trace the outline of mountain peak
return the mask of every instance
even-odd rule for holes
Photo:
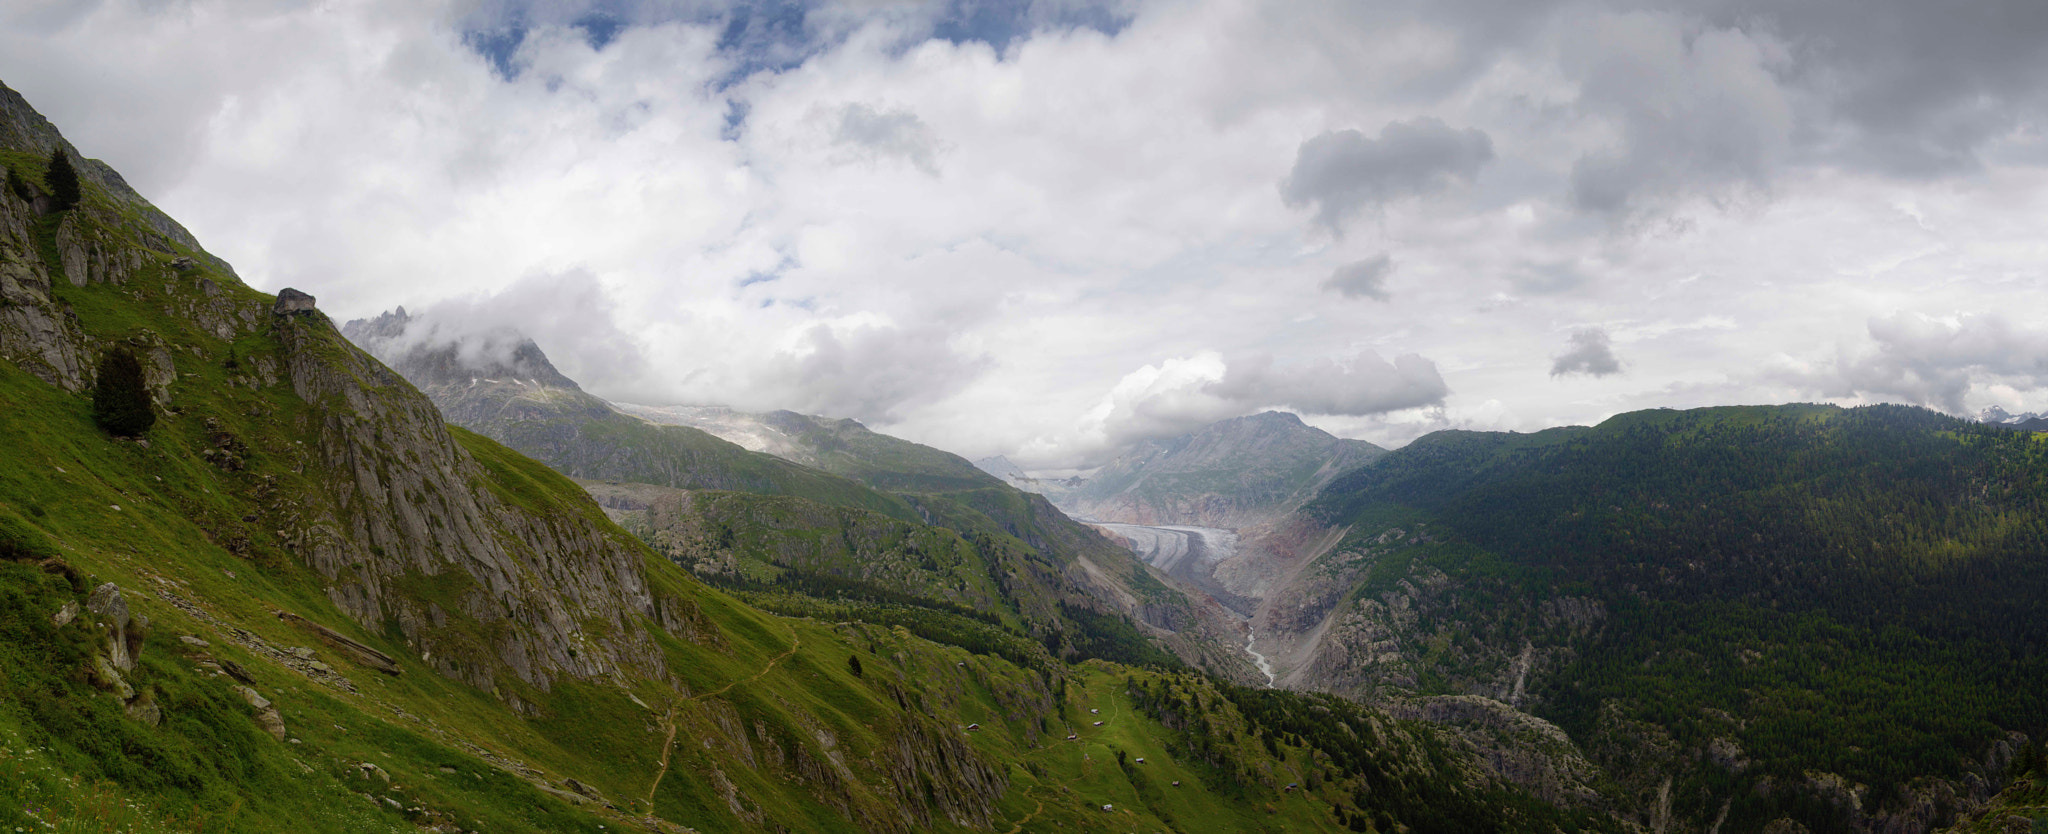
[[[1008,480],[1028,477],[1026,472],[1001,454],[972,461],[976,468],[1002,479]]]
[[[419,386],[464,384],[476,379],[513,380],[553,388],[579,389],[578,385],[555,368],[540,347],[518,330],[503,327],[476,332],[463,332],[444,327],[440,323],[411,315],[402,306],[370,319],[354,319],[342,327],[343,335]]]

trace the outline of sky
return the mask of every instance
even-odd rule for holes
[[[516,327],[588,390],[616,401],[793,410],[844,418],[972,457],[1000,454],[1041,473],[1097,467],[1131,443],[1266,409],[1287,409],[1336,434],[1397,446],[1439,428],[1533,431],[1645,408],[1805,401],[1914,403],[1960,415],[2048,410],[2048,3],[1872,0],[1630,2],[1254,0],[763,0],[564,0],[0,0],[0,78],[261,288],[307,290],[338,321],[404,307],[456,331]]]

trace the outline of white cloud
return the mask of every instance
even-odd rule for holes
[[[0,7],[0,77],[265,289],[308,289],[338,318],[462,303],[533,334],[567,372],[606,397],[830,411],[970,455],[1029,450],[1041,461],[1093,461],[1122,442],[1265,406],[1330,410],[1316,421],[1388,443],[1433,427],[1539,428],[1644,407],[1826,396],[2044,408],[2036,372],[1986,352],[2032,346],[2019,324],[1993,339],[1983,312],[2024,323],[2048,313],[2047,248],[2035,226],[2048,209],[2048,157],[2023,153],[2043,115],[2044,23],[2020,4],[1930,27],[1921,3],[1674,3],[1650,12],[1614,4],[1367,4],[1336,0],[1028,5],[999,22],[1001,49],[965,35],[945,4],[833,2],[793,22],[758,19],[727,41],[724,3],[613,4],[625,26],[599,48],[577,22],[591,3],[109,1]],[[1627,372],[1551,382],[1560,332],[1601,321],[1627,346]],[[525,14],[510,80],[465,42],[465,27]],[[1898,309],[1949,317],[1887,324]]]

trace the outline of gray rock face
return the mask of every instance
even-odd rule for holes
[[[147,625],[146,621],[132,618],[124,597],[118,587],[112,583],[105,583],[94,590],[86,602],[86,610],[97,618],[109,631],[106,656],[113,666],[123,671],[132,671],[136,664],[135,654],[139,652],[143,630]]]
[[[1496,779],[1524,787],[1546,802],[1567,806],[1601,807],[1606,803],[1596,786],[1604,775],[1559,727],[1496,700],[1470,695],[1427,697],[1389,704],[1389,712],[1397,717],[1428,722],[1444,727],[1467,748],[1467,752]]]
[[[315,299],[312,295],[290,288],[284,288],[278,293],[276,302],[273,308],[273,313],[280,316],[301,315],[309,315],[316,312]]]

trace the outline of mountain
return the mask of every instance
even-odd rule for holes
[[[980,459],[973,462],[975,467],[999,479],[1009,482],[1030,477],[1026,472],[1003,456],[999,455]]]
[[[1193,673],[1006,656],[1006,643],[979,652],[850,616],[775,616],[701,582],[615,524],[577,483],[487,437],[445,424],[428,396],[345,339],[306,293],[251,290],[197,246],[166,235],[135,197],[89,177],[81,205],[67,210],[0,188],[0,630],[0,825],[25,830],[412,832],[1186,830],[1622,831],[1621,824],[1590,805],[1559,806],[1499,777],[1432,727],[1335,697],[1236,688]],[[102,358],[120,349],[137,354],[158,420],[138,438],[111,437],[95,424],[91,402]],[[49,136],[23,127],[27,105],[0,86],[0,162],[31,184],[43,180]],[[883,513],[848,509],[889,548],[942,548],[926,535]],[[764,564],[770,556],[746,542],[734,559]]]
[[[449,339],[401,310],[347,324],[343,332],[419,385],[448,420],[506,444],[570,476],[598,482],[789,496],[944,528],[968,540],[980,554],[976,560],[1001,590],[1001,604],[1040,640],[1069,655],[1087,646],[1116,647],[1109,656],[1134,661],[1150,655],[1124,617],[1186,661],[1250,683],[1257,675],[1235,645],[1236,627],[1213,606],[1199,605],[1155,577],[1131,553],[1065,516],[1042,496],[1021,492],[982,472],[957,455],[871,431],[856,421],[816,417],[783,411],[756,416],[724,409],[619,407],[583,391],[555,369],[538,346],[514,332]],[[708,520],[667,515],[672,542],[688,540]],[[611,493],[615,511],[643,512],[651,508],[631,490]],[[883,590],[913,594],[928,582],[894,572]],[[754,451],[713,435],[700,426],[751,442],[764,451]],[[683,501],[690,508],[733,506],[740,498],[717,502]],[[684,563],[700,563],[686,551],[669,546],[668,554]],[[823,563],[785,564],[807,574],[824,569]],[[862,532],[849,528],[833,534],[859,537]],[[831,576],[848,580],[843,564]],[[829,517],[806,508],[808,518]],[[853,525],[850,515],[829,515]]]
[[[494,439],[574,477],[655,484],[679,488],[734,490],[801,497],[837,506],[857,507],[909,521],[920,517],[908,503],[855,482],[747,449],[692,428],[659,426],[622,413],[557,371],[538,346],[519,334],[501,331],[473,341],[416,334],[409,329],[418,321],[401,308],[375,318],[348,322],[341,333],[379,358],[426,394],[447,420]]]
[[[1143,441],[1095,473],[1083,484],[1061,498],[1061,506],[1078,515],[1099,520],[1144,525],[1189,525],[1220,528],[1251,527],[1282,515],[1314,497],[1318,489],[1340,473],[1373,460],[1386,451],[1365,441],[1341,439],[1304,424],[1290,412],[1268,412],[1219,422],[1195,432],[1170,439]]]
[[[2018,415],[2013,415],[1996,405],[1983,409],[1976,417],[1978,422],[2037,432],[2048,431],[2048,417],[2034,412],[2024,412]]]
[[[1066,478],[1035,478],[1002,455],[998,455],[973,462],[976,467],[1002,480],[1007,484],[1019,490],[1045,496],[1057,505],[1067,497],[1086,483],[1086,479],[1078,476]]]
[[[1597,425],[1531,433],[1437,432],[1331,481],[1314,501],[1274,528],[1302,543],[1292,569],[1263,598],[1256,630],[1282,684],[1398,705],[1416,698],[1486,697],[1553,723],[1647,813],[1642,824],[1752,831],[1783,817],[1812,830],[1926,832],[1986,803],[2006,780],[2012,756],[2048,723],[2048,632],[2028,627],[2048,595],[2048,454],[2032,435],[1904,407],[1777,406],[1631,412]]]
[[[754,415],[722,409],[621,405],[620,409],[657,423],[692,426],[714,433],[765,437],[764,451],[802,464],[853,479],[881,490],[928,493],[991,488],[1003,483],[960,456],[872,431],[857,421],[809,416],[786,410]]]

